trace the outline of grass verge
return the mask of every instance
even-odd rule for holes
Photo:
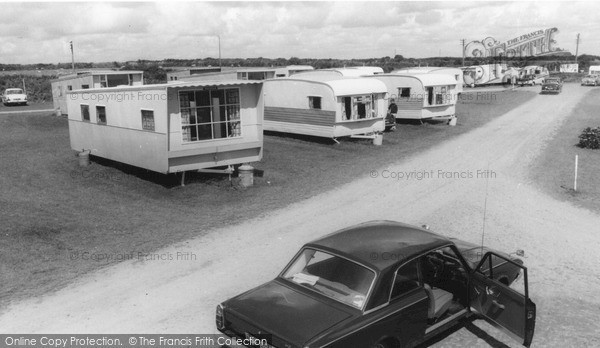
[[[597,112],[600,107],[600,89],[596,88],[588,93],[586,97],[578,104],[570,115],[565,115],[566,119],[554,136],[546,145],[542,153],[536,161],[531,170],[531,175],[539,187],[556,198],[573,202],[577,205],[600,213],[600,163],[600,150],[584,149],[578,147],[579,137],[585,127],[600,127],[600,119]],[[578,158],[578,170],[577,191],[574,190],[575,158],[576,154]]]
[[[263,161],[253,165],[264,172],[263,176],[255,179],[255,187],[240,189],[236,182],[222,177],[188,174],[185,187],[177,186],[177,177],[161,175],[97,158],[89,167],[81,168],[69,145],[67,120],[47,114],[28,114],[0,115],[0,191],[0,275],[0,306],[22,298],[38,296],[61,287],[83,274],[129,258],[136,259],[168,245],[205,234],[212,229],[244,221],[334,188],[366,175],[372,170],[396,162],[481,126],[532,98],[536,92],[506,90],[486,95],[465,93],[457,105],[458,125],[452,128],[443,123],[399,124],[397,132],[385,133],[383,146],[373,146],[369,140],[345,140],[335,146],[331,140],[275,135],[265,136]]]

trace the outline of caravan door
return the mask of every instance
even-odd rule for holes
[[[526,347],[530,346],[534,333],[536,313],[536,306],[529,298],[527,268],[501,255],[491,252],[487,252],[479,264],[471,274],[471,307],[493,325],[501,329]],[[497,266],[505,262],[510,262],[513,266],[521,268],[521,279],[512,283],[510,287],[494,279],[494,269],[493,264]]]

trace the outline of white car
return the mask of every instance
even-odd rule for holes
[[[2,95],[2,101],[4,105],[27,105],[27,96],[23,89],[19,88],[7,88]]]
[[[582,79],[581,84],[583,86],[598,86],[600,83],[600,76],[596,75],[587,75]]]

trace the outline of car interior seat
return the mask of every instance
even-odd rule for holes
[[[452,293],[439,288],[433,288],[428,284],[424,283],[424,287],[430,300],[430,304],[428,314],[428,319],[435,319],[439,318],[447,311],[450,306],[452,302],[453,297]]]

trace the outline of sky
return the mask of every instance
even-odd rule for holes
[[[471,41],[492,37],[502,42],[537,30],[556,27],[559,31],[555,38],[558,47],[575,53],[577,32],[581,34],[579,53],[600,55],[600,2],[554,1],[483,1],[471,2],[449,1],[397,1],[391,2],[351,1],[262,2],[254,1],[234,2],[166,1],[148,2],[4,2],[0,0],[0,64],[70,63],[71,59],[69,42],[73,40],[75,60],[82,62],[106,62],[144,59],[159,60],[168,58],[189,59],[219,56],[219,40],[222,58],[367,58],[399,55],[415,58],[443,56],[462,56],[460,39]]]

